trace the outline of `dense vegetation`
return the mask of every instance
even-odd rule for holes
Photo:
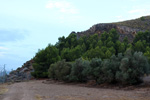
[[[76,34],[72,33],[67,37],[60,37],[58,42],[54,45],[49,44],[45,49],[39,50],[34,58],[34,62],[33,66],[35,71],[32,74],[34,77],[39,78],[49,77],[56,80],[61,80],[69,82],[85,82],[89,80],[94,80],[98,83],[111,83],[132,84],[136,84],[140,82],[141,82],[140,77],[146,74],[150,73],[150,64],[149,66],[150,58],[150,32],[146,31],[147,32],[139,32],[136,36],[133,42],[134,43],[129,43],[127,37],[124,38],[123,42],[119,42],[119,36],[114,28],[107,33],[105,32],[99,36],[95,33],[94,35],[89,36],[85,36],[78,39],[77,38]]]

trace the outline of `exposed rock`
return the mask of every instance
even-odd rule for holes
[[[115,24],[108,23],[106,24],[97,24],[93,26],[89,29],[85,31],[81,32],[77,32],[77,38],[79,38],[86,35],[87,36],[92,35],[96,33],[100,36],[103,32],[109,32],[112,28],[116,29],[116,30],[119,34],[120,35],[119,39],[121,42],[124,38],[125,37],[127,36],[129,41],[132,42],[134,37],[137,33],[137,32],[142,31],[146,31],[144,30],[132,28],[125,26],[123,26]]]
[[[7,82],[19,82],[29,80],[33,78],[31,75],[31,72],[35,71],[34,70],[32,64],[33,64],[33,60],[30,60],[25,63],[24,64],[21,68],[18,68],[18,69],[11,72],[10,73],[7,77]]]

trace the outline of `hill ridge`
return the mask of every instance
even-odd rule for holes
[[[77,38],[79,38],[86,35],[87,36],[92,35],[96,33],[100,35],[104,32],[109,32],[112,28],[116,29],[116,30],[120,36],[119,39],[121,41],[127,36],[129,41],[132,42],[134,38],[134,37],[137,33],[141,31],[142,32],[147,31],[145,30],[150,30],[150,21],[150,16],[144,16],[146,17],[142,17],[137,19],[124,21],[115,23],[102,23],[96,24],[91,27],[87,30],[75,33],[77,34]],[[149,23],[149,24],[144,24],[143,26],[143,23]]]

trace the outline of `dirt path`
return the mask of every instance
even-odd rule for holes
[[[148,88],[142,88],[134,90],[122,90],[106,89],[82,87],[73,85],[56,84],[50,83],[52,84],[45,84],[41,82],[43,81],[33,81],[29,82],[25,82],[17,83],[13,84],[8,87],[8,92],[3,95],[3,99],[1,100],[150,100],[150,89]]]

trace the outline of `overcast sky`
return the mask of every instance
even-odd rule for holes
[[[15,69],[22,66],[25,62],[31,59],[39,49],[45,48],[49,43],[54,44],[58,41],[58,37],[64,36],[68,36],[73,30],[77,32],[86,30],[95,24],[99,23],[103,23],[114,22],[132,19],[137,18],[143,16],[150,15],[150,0],[0,0],[0,67],[6,64],[6,67],[8,70]]]

